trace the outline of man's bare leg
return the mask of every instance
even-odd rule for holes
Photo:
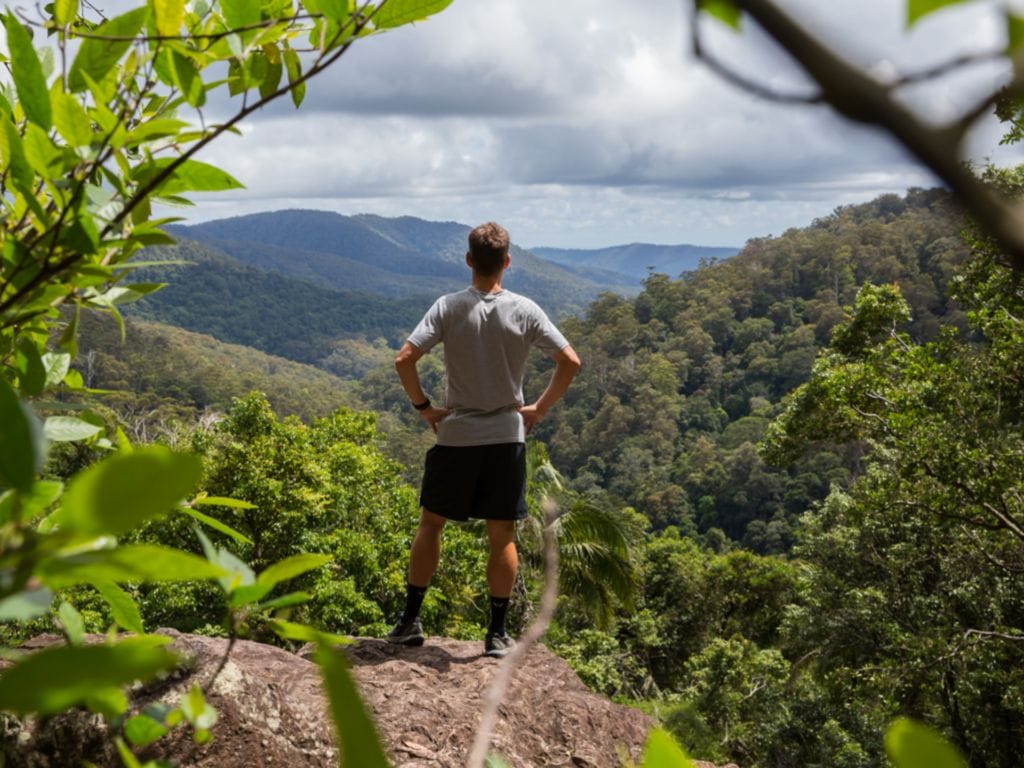
[[[515,520],[487,520],[487,530],[490,552],[487,568],[487,580],[491,597],[507,599],[511,596],[518,568],[518,558],[515,543]]]
[[[446,519],[421,507],[420,521],[411,547],[408,571],[408,583],[424,589],[428,586],[439,564],[441,545],[441,538]]]

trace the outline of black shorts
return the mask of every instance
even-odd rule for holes
[[[436,445],[427,451],[419,505],[429,511],[451,520],[462,521],[472,518],[495,520],[519,520],[527,517],[526,490],[526,466],[525,445],[520,442],[475,446],[446,446]]]

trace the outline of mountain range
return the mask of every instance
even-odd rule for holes
[[[166,287],[131,306],[129,312],[140,318],[165,323],[346,375],[363,370],[362,357],[380,355],[380,345],[397,346],[438,295],[464,288],[470,280],[465,260],[466,240],[470,227],[456,222],[433,222],[411,217],[388,218],[366,214],[351,216],[315,210],[284,210],[168,227],[178,245],[148,249],[143,258],[185,261],[187,266],[148,267],[135,274],[138,280],[167,283]],[[582,314],[593,300],[606,291],[628,297],[638,294],[648,274],[645,263],[676,272],[681,264],[720,256],[732,250],[686,246],[644,246],[639,244],[592,251],[556,251],[563,264],[515,246],[503,286],[531,297],[555,319]]]
[[[211,246],[249,266],[332,289],[360,292],[393,298],[440,294],[460,289],[467,284],[469,275],[465,262],[466,238],[471,227],[454,222],[433,222],[411,217],[388,218],[366,214],[346,216],[331,212],[307,210],[286,210],[242,216],[171,228],[174,235]],[[640,286],[636,280],[615,271],[554,263],[513,245],[511,266],[504,281],[505,288],[531,296],[554,317],[580,312],[602,291],[636,295]]]
[[[682,273],[693,271],[703,264],[727,258],[736,254],[740,249],[733,247],[714,247],[683,244],[677,245],[659,245],[643,243],[634,243],[595,249],[570,249],[547,247],[533,247],[531,252],[545,259],[567,267],[584,267],[588,270],[605,270],[640,282],[652,272],[666,274],[672,277],[679,277]]]

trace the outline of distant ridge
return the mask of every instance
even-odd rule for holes
[[[603,269],[623,275],[638,281],[645,279],[650,271],[667,274],[673,278],[698,268],[702,261],[726,259],[734,255],[741,249],[734,247],[697,246],[688,244],[672,245],[661,245],[642,243],[633,243],[596,249],[568,249],[548,247],[535,247],[530,250],[537,255],[559,264],[570,266]]]
[[[209,245],[251,267],[311,283],[328,290],[357,292],[395,298],[435,295],[465,288],[470,274],[465,264],[466,238],[471,227],[454,222],[432,222],[408,216],[390,218],[367,214],[345,216],[334,212],[296,209],[253,214],[170,228],[172,234]],[[640,283],[619,272],[557,264],[513,245],[512,266],[503,284],[509,289],[529,295],[555,317],[582,311],[600,292],[611,291],[628,295],[636,293]]]

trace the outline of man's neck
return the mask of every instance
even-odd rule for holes
[[[502,290],[501,284],[503,271],[495,275],[487,276],[483,276],[479,275],[474,272],[472,276],[472,286],[479,291],[486,293],[495,293]]]

